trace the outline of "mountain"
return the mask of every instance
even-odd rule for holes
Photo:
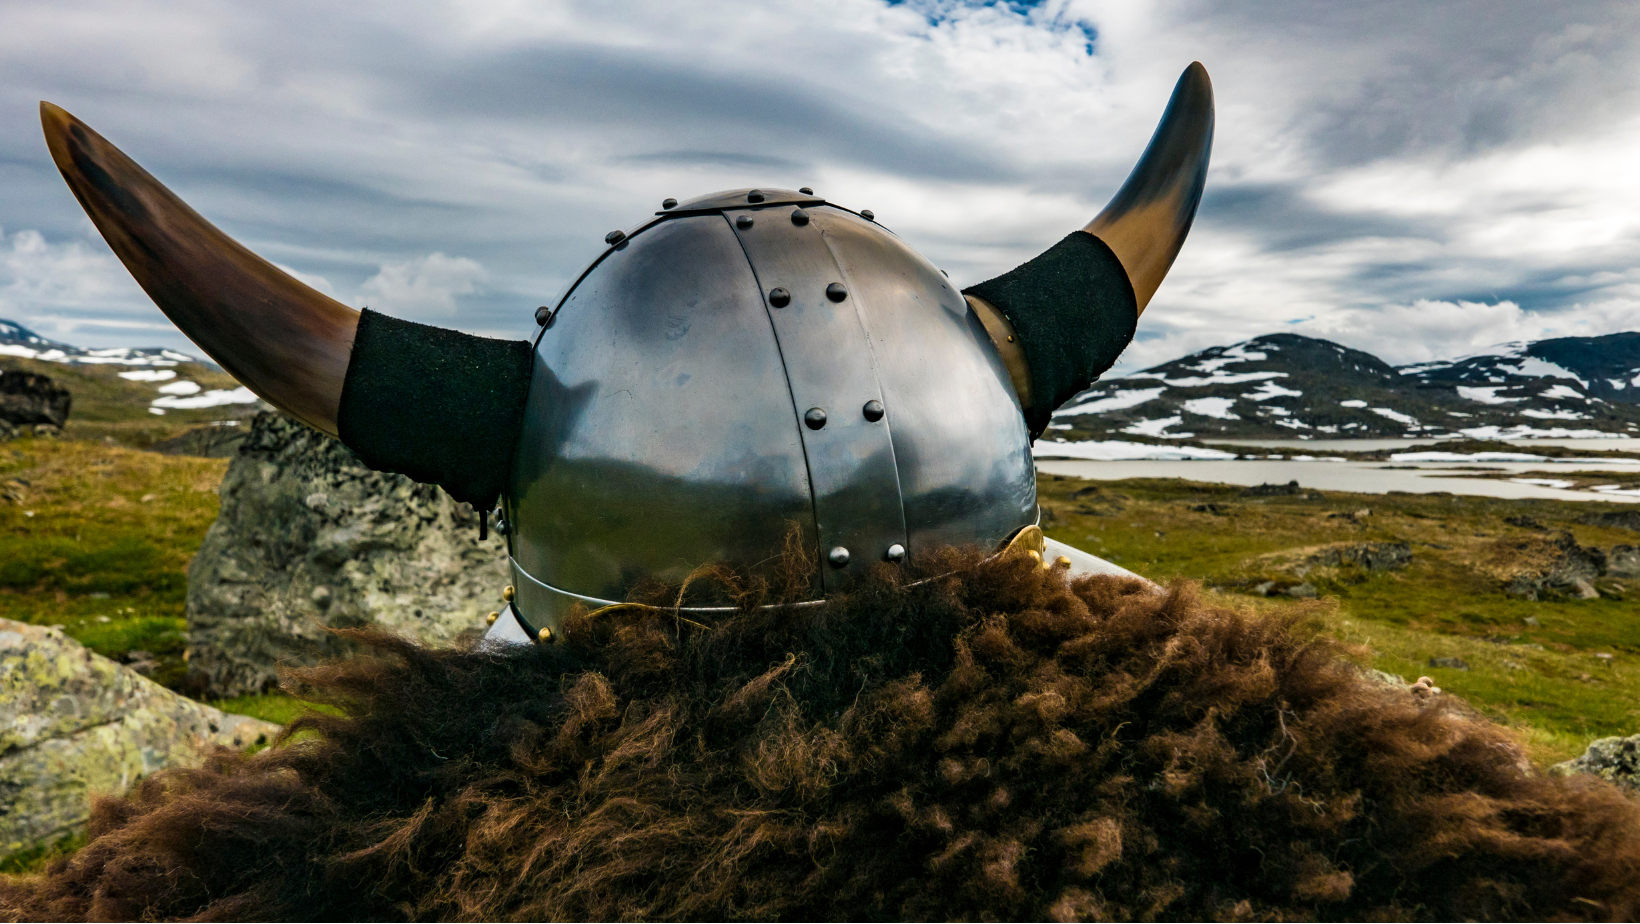
[[[182,363],[210,364],[178,351],[156,347],[127,347],[96,349],[83,348],[45,338],[13,321],[0,319],[0,356],[10,356],[58,363],[169,367]]]
[[[217,366],[166,348],[123,348],[89,349],[49,340],[12,321],[0,320],[0,370],[26,372],[47,376],[73,396],[65,432],[78,439],[108,439],[140,448],[203,425],[234,425],[268,406]]]
[[[1483,353],[1448,362],[1436,362],[1404,367],[1400,371],[1423,382],[1444,384],[1467,389],[1470,395],[1485,393],[1485,400],[1505,403],[1531,397],[1528,393],[1548,379],[1562,379],[1577,383],[1580,391],[1605,401],[1640,405],[1640,333],[1629,332],[1597,337],[1570,337],[1507,345],[1493,352]]]
[[[1450,362],[1394,368],[1371,354],[1320,339],[1291,334],[1271,334],[1229,346],[1215,347],[1117,379],[1099,382],[1057,411],[1048,439],[1081,439],[1138,436],[1157,438],[1289,438],[1312,439],[1463,436],[1478,438],[1640,436],[1640,334],[1541,341]]]

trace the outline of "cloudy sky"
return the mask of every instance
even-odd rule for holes
[[[1219,125],[1207,194],[1189,243],[1146,314],[1122,368],[1131,370],[1199,348],[1281,329],[1327,337],[1401,363],[1454,356],[1513,339],[1640,330],[1640,3],[1519,0],[1266,0],[1262,2],[753,0],[725,4],[527,0],[230,3],[206,0],[0,1],[0,315],[72,344],[188,346],[114,260],[54,171],[38,128],[37,101],[48,98],[88,121],[230,234],[339,299],[406,317],[494,336],[526,336],[534,308],[555,298],[599,248],[605,231],[636,225],[664,199],[750,185],[803,186],[877,217],[966,286],[1017,265],[1087,221],[1117,187],[1142,149],[1182,68],[1200,59],[1215,80]]]

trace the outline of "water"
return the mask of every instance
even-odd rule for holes
[[[1322,451],[1352,451],[1405,450],[1413,444],[1442,442],[1439,438],[1417,437],[1404,439],[1363,439],[1307,440],[1285,439],[1254,440],[1234,439],[1210,439],[1210,443],[1306,453]],[[1640,438],[1611,438],[1607,439],[1512,439],[1502,441],[1529,451],[1533,447],[1553,446],[1598,451],[1640,451]]]
[[[1036,461],[1039,472],[1097,480],[1118,480],[1130,478],[1173,478],[1247,486],[1269,483],[1283,484],[1293,480],[1308,488],[1366,493],[1401,491],[1412,493],[1449,492],[1453,494],[1505,498],[1543,498],[1579,501],[1640,502],[1640,497],[1613,495],[1474,477],[1472,472],[1454,470],[1449,464],[1385,467],[1394,463],[1370,462],[1334,462],[1279,460],[1101,462],[1053,459]],[[1579,461],[1571,463],[1489,463],[1472,468],[1519,474],[1531,471],[1636,471],[1637,465],[1594,461]],[[1325,441],[1290,441],[1293,448],[1321,449]],[[1349,448],[1362,448],[1359,444],[1385,441],[1333,441],[1353,444]],[[1620,441],[1586,441],[1612,444]]]

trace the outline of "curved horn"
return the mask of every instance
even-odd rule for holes
[[[338,435],[338,411],[360,313],[300,282],[248,250],[210,223],[113,145],[63,109],[42,100],[41,117],[50,153],[74,194],[120,260],[170,320],[230,374],[279,409],[330,435]]]
[[[1116,255],[1132,283],[1139,313],[1143,311],[1173,263],[1191,227],[1205,184],[1214,131],[1214,102],[1211,82],[1203,65],[1194,61],[1179,78],[1166,110],[1138,164],[1112,199],[1084,230],[1101,239]]]
[[[1108,205],[1085,228],[1072,233],[1041,255],[1007,273],[963,290],[989,335],[1012,382],[1033,437],[1044,431],[1054,410],[1109,368],[1133,337],[1137,321],[1175,259],[1192,224],[1206,179],[1214,126],[1213,92],[1206,69],[1197,61],[1182,73],[1159,125],[1139,162]]]

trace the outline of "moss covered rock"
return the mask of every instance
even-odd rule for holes
[[[350,654],[353,646],[327,629],[372,625],[428,644],[447,644],[463,631],[483,631],[483,614],[498,607],[508,579],[505,545],[495,532],[480,541],[478,513],[437,487],[369,468],[338,441],[277,414],[259,414],[231,463],[220,490],[221,510],[189,567],[187,612],[190,669],[214,695],[225,697],[261,693],[277,684],[277,665],[306,665]]]
[[[1594,775],[1633,791],[1640,791],[1640,735],[1625,737],[1608,737],[1593,741],[1582,756],[1551,766],[1551,772],[1563,775],[1582,773]]]
[[[91,652],[56,629],[0,619],[0,856],[56,841],[76,831],[88,818],[92,796],[121,793],[142,777],[163,768],[194,763],[213,746],[244,748],[269,739],[279,727],[250,717],[229,714],[173,693],[124,666]]]

